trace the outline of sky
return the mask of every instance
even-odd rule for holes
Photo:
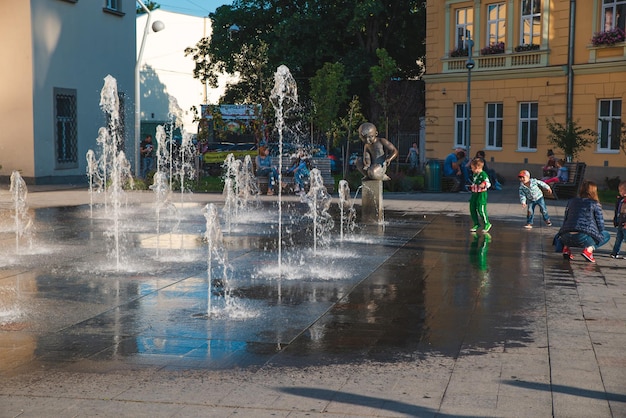
[[[208,16],[208,14],[215,11],[220,6],[227,4],[232,4],[232,0],[155,0],[156,3],[160,5],[161,10],[197,16]]]

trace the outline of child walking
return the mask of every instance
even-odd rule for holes
[[[521,170],[518,175],[518,179],[520,180],[519,193],[520,202],[523,208],[527,209],[527,222],[524,228],[531,229],[533,225],[535,207],[539,206],[542,215],[545,223],[548,227],[552,225],[544,199],[542,189],[550,196],[552,193],[550,186],[543,181],[531,177],[530,172],[526,170]]]
[[[619,197],[618,195],[615,207],[614,219],[613,223],[617,230],[615,242],[610,257],[616,259],[621,259],[625,258],[620,255],[619,254],[622,242],[624,238],[624,228],[626,224],[626,181],[621,181],[618,187]]]
[[[471,194],[469,206],[471,218],[473,222],[473,226],[470,230],[471,232],[475,232],[480,228],[479,217],[483,224],[483,233],[487,233],[492,228],[492,224],[489,223],[487,211],[487,191],[491,186],[488,174],[483,171],[484,161],[480,158],[475,158],[470,162],[470,166],[472,173],[472,177],[470,187]]]

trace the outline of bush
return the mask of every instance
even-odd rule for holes
[[[424,188],[424,177],[420,175],[416,176],[407,176],[404,172],[400,172],[396,174],[388,173],[391,178],[391,180],[384,182],[384,189],[391,192],[407,192],[423,190]]]
[[[618,191],[618,187],[621,181],[619,176],[612,178],[605,177],[605,184],[608,190],[614,191]]]

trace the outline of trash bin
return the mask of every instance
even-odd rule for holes
[[[441,192],[441,165],[439,160],[434,159],[428,161],[426,167],[427,190],[430,192]]]

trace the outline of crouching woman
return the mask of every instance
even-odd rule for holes
[[[573,259],[570,247],[584,248],[581,254],[587,261],[594,263],[595,259],[593,253],[595,249],[607,243],[610,239],[610,235],[605,229],[602,207],[599,201],[597,190],[597,185],[591,181],[584,181],[581,186],[579,196],[570,200],[566,206],[563,224],[555,238],[555,244],[558,246],[562,245],[562,252],[564,259],[569,260]]]

